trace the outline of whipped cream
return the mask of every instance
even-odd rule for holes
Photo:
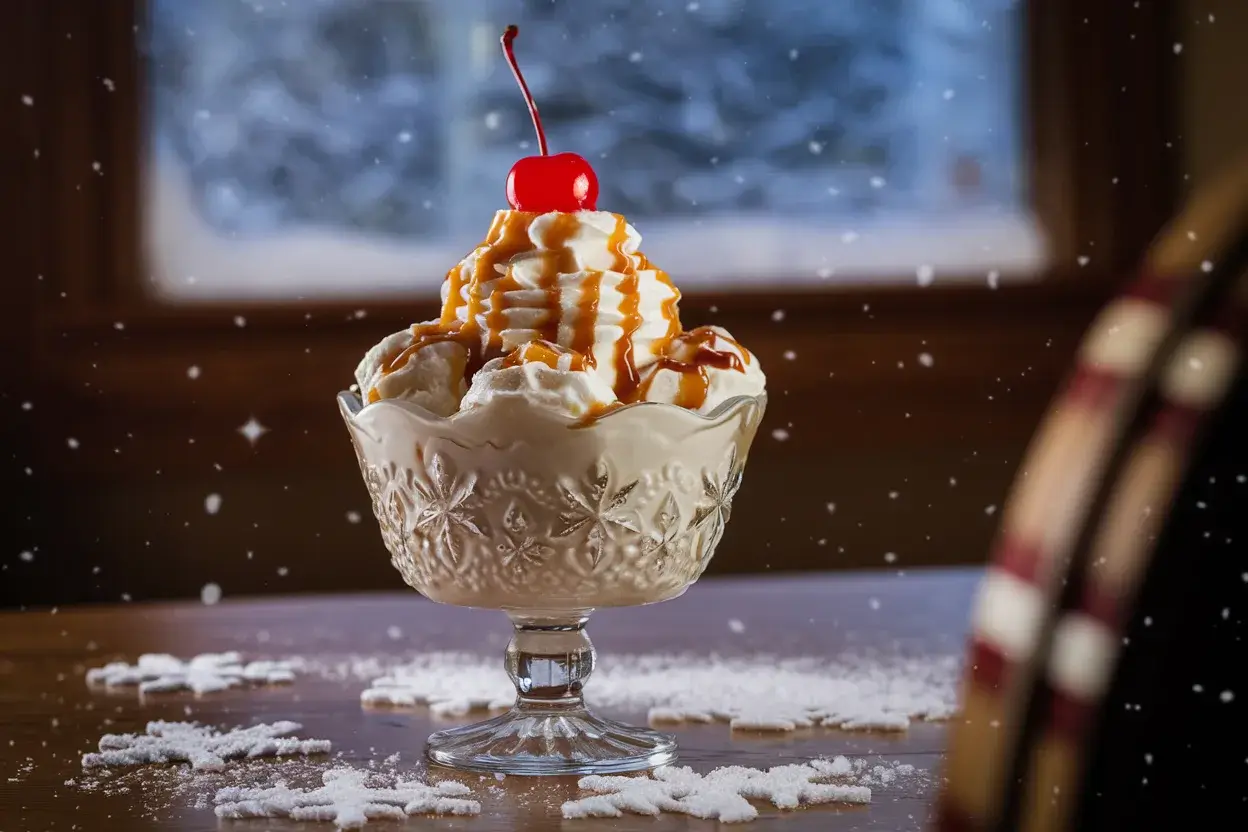
[[[471,386],[461,402],[460,408],[465,411],[486,405],[498,399],[521,397],[536,406],[563,413],[577,419],[582,419],[603,413],[619,404],[614,391],[598,376],[582,368],[572,368],[573,353],[563,353],[562,357],[568,359],[554,364],[538,360],[513,363],[511,357],[494,359],[486,363],[475,375]]]
[[[441,290],[441,317],[389,337],[367,354],[355,373],[367,402],[389,397],[409,399],[441,415],[483,405],[497,396],[527,396],[534,404],[577,417],[596,415],[617,405],[640,401],[663,401],[706,412],[730,396],[761,394],[765,381],[757,360],[720,328],[682,333],[678,310],[680,294],[665,273],[652,265],[639,250],[640,236],[620,215],[596,211],[538,213],[498,211],[486,239],[449,272]]]

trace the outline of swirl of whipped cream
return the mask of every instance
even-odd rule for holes
[[[616,390],[637,386],[642,371],[655,361],[667,342],[680,332],[678,309],[679,293],[664,272],[653,267],[638,250],[640,236],[620,215],[594,211],[537,214],[514,211],[498,211],[486,240],[451,270],[442,288],[442,327],[456,329],[462,336],[479,341],[480,355],[487,359],[511,352],[533,340],[543,340],[586,356],[590,371]]]

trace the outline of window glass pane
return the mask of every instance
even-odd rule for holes
[[[176,297],[430,291],[464,251],[480,239],[503,199],[505,175],[517,158],[537,152],[529,116],[497,43],[506,22],[520,24],[517,54],[542,113],[552,152],[575,151],[592,161],[601,183],[600,208],[623,213],[640,227],[647,252],[685,284],[712,279],[717,285],[915,275],[918,266],[950,273],[1032,270],[1043,257],[1024,191],[1020,96],[1020,8],[1017,0],[880,0],[841,4],[818,0],[599,0],[593,4],[539,0],[217,0],[213,3],[152,0],[147,236],[157,288]]]

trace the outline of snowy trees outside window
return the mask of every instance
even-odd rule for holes
[[[543,0],[213,0],[151,0],[147,41],[150,89],[147,237],[157,288],[176,296],[357,294],[398,289],[427,292],[488,227],[512,162],[537,150],[528,114],[497,44],[506,23],[520,24],[517,52],[547,127],[552,152],[575,151],[594,164],[601,186],[599,207],[625,214],[643,233],[647,253],[681,281],[823,281],[869,275],[912,278],[921,263],[943,272],[1024,271],[1037,265],[1043,250],[1025,206],[1019,85],[1021,9],[1017,0],[875,0],[843,4],[816,0],[597,0],[593,3]]]

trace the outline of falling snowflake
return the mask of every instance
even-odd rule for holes
[[[204,504],[205,511],[210,515],[216,515],[220,510],[222,503],[222,498],[220,494],[212,493],[206,496]]]
[[[201,374],[201,368],[197,365],[192,365],[187,368],[186,374],[189,379],[194,380],[198,379]]]
[[[391,786],[368,785],[377,776],[369,771],[337,766],[322,775],[322,787],[308,789],[294,788],[281,781],[268,788],[229,787],[220,790],[215,794],[216,816],[223,819],[286,818],[296,821],[331,821],[340,829],[362,827],[368,820],[401,820],[410,815],[477,815],[482,810],[479,802],[465,798],[471,795],[470,789],[462,783],[444,780],[434,785],[413,781],[396,780]]]
[[[201,589],[201,602],[205,605],[214,605],[218,603],[222,596],[222,589],[217,583],[207,583]]]
[[[244,436],[250,444],[254,446],[260,437],[270,430],[263,425],[253,416],[236,430]]]
[[[786,441],[790,438],[790,434],[788,430],[783,428],[777,428],[772,431],[772,438],[781,442]]]
[[[919,286],[924,287],[930,286],[934,281],[935,274],[934,269],[931,265],[924,264],[919,266],[916,271],[916,279]]]
[[[934,364],[934,358],[930,353],[924,352],[919,354],[918,359],[919,363],[924,367],[932,367]]]

